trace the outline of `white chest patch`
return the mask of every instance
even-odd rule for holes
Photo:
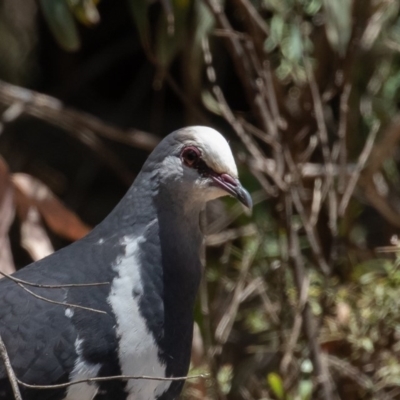
[[[141,294],[143,289],[139,272],[139,249],[141,238],[125,237],[123,242],[126,246],[126,251],[124,256],[117,260],[114,268],[118,275],[112,282],[111,293],[108,300],[116,317],[117,325],[117,333],[119,341],[119,359],[123,375],[165,377],[165,366],[159,360],[157,347],[153,335],[148,331],[144,318],[140,315],[137,297],[133,298],[133,292]],[[137,380],[129,380],[126,389],[128,396],[128,400],[154,400],[167,390],[171,382],[167,381]]]
[[[77,338],[75,342],[75,347],[78,357],[75,363],[74,368],[70,375],[70,381],[82,380],[96,377],[100,369],[100,364],[95,364],[89,363],[83,360],[81,354],[81,347],[83,340],[78,338]],[[92,400],[95,395],[96,395],[98,388],[97,384],[93,383],[80,383],[78,384],[69,386],[67,392],[66,396],[63,400]]]

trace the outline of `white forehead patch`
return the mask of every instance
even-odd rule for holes
[[[234,177],[238,177],[237,167],[233,157],[233,154],[227,141],[219,132],[212,128],[204,126],[192,126],[184,129],[189,133],[193,135],[193,144],[200,148],[202,152],[203,158],[207,165],[216,172],[221,173],[226,173]]]

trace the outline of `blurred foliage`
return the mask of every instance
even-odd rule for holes
[[[255,205],[252,216],[245,215],[241,207],[228,199],[210,205],[207,215],[207,270],[195,312],[197,327],[193,348],[192,373],[210,372],[212,379],[188,383],[183,397],[190,399],[278,399],[295,400],[318,399],[400,399],[400,267],[400,249],[395,239],[400,227],[400,151],[400,3],[396,0],[166,0],[128,0],[117,5],[110,0],[40,0],[39,24],[34,31],[43,55],[37,54],[37,70],[26,80],[35,87],[115,124],[151,130],[161,136],[184,124],[212,124],[227,133],[235,150],[243,182],[252,192]],[[56,129],[44,137],[47,128],[40,125],[34,133],[29,123],[20,125],[6,115],[0,147],[12,170],[22,170],[37,176],[85,219],[91,214],[93,224],[105,215],[125,190],[113,177],[106,179],[110,158],[98,146],[89,159],[87,149],[56,141]],[[6,48],[4,61],[0,63],[0,78],[23,83],[34,46],[16,27],[17,11],[10,12],[12,0],[7,0],[0,7],[0,32],[0,49]],[[147,153],[108,141],[106,145],[137,173]],[[21,259],[20,236],[10,234],[16,266]],[[21,131],[38,136],[36,148]],[[0,104],[10,115],[10,108],[0,93]],[[326,366],[329,379],[324,381],[321,364]],[[84,132],[76,132],[84,138],[82,147],[90,142]],[[55,247],[64,245],[50,235]],[[3,43],[13,37],[9,50]],[[63,50],[54,46],[53,38]]]

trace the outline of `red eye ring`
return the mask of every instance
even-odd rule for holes
[[[187,167],[192,168],[196,167],[197,164],[201,157],[201,155],[200,150],[196,147],[192,146],[188,146],[183,149],[181,153],[181,158],[183,162]]]

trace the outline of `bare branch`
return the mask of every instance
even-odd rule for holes
[[[9,358],[6,347],[0,335],[0,355],[3,361],[9,380],[11,385],[15,400],[22,400],[22,398],[18,385],[18,380],[16,377]]]
[[[239,0],[239,1],[244,8],[252,19],[258,28],[267,36],[270,34],[269,29],[269,28],[257,10],[254,6],[251,1],[247,0]]]
[[[1,271],[0,270],[0,275],[1,275],[17,283],[23,284],[23,285],[36,287],[41,288],[53,288],[57,289],[62,288],[83,287],[97,286],[104,285],[108,285],[111,283],[109,282],[92,283],[82,284],[64,284],[56,285],[38,284],[30,282],[16,278],[13,276],[8,274]]]
[[[245,282],[249,269],[253,262],[255,256],[261,242],[256,238],[256,242],[251,250],[245,251],[243,257],[242,264],[239,277],[236,283],[235,288],[229,309],[225,312],[220,321],[215,331],[215,336],[217,340],[220,344],[225,344],[228,338],[233,326],[239,308],[241,296],[243,291],[245,287]]]
[[[250,224],[234,229],[227,230],[217,233],[212,234],[206,237],[206,246],[217,246],[244,236],[250,236],[257,235],[258,231],[254,223],[250,223]]]
[[[316,324],[308,301],[305,301],[304,307],[302,312],[304,333],[307,338],[310,351],[310,357],[314,366],[314,372],[316,376],[318,384],[321,390],[323,399],[328,400],[332,400],[332,388],[329,379],[329,374],[326,363],[322,356],[321,350],[318,341],[318,336]],[[298,234],[295,226],[292,223],[289,219],[288,224],[290,224],[290,256],[292,260],[295,280],[299,296],[301,302],[301,294],[304,293],[304,288],[306,277],[306,273],[300,248]]]
[[[363,150],[360,155],[355,169],[351,176],[340,203],[339,210],[339,215],[343,217],[347,207],[354,190],[356,186],[362,170],[371,154],[377,133],[379,129],[380,125],[379,123],[374,123],[371,129]]]
[[[20,104],[18,110],[23,113],[43,120],[56,126],[59,126],[74,134],[83,130],[90,131],[101,137],[114,141],[126,144],[143,150],[150,151],[156,146],[159,140],[155,135],[136,129],[132,129],[125,131],[107,124],[99,119],[87,113],[78,111],[65,106],[61,101],[53,97],[4,82],[0,80],[0,104],[7,106],[11,106],[15,104]]]
[[[349,99],[351,91],[351,85],[349,83],[345,85],[340,101],[340,115],[338,132],[339,142],[339,156],[340,172],[338,182],[338,189],[339,193],[343,193],[345,188],[346,174],[347,152],[346,138],[347,130],[347,118],[349,107]]]

